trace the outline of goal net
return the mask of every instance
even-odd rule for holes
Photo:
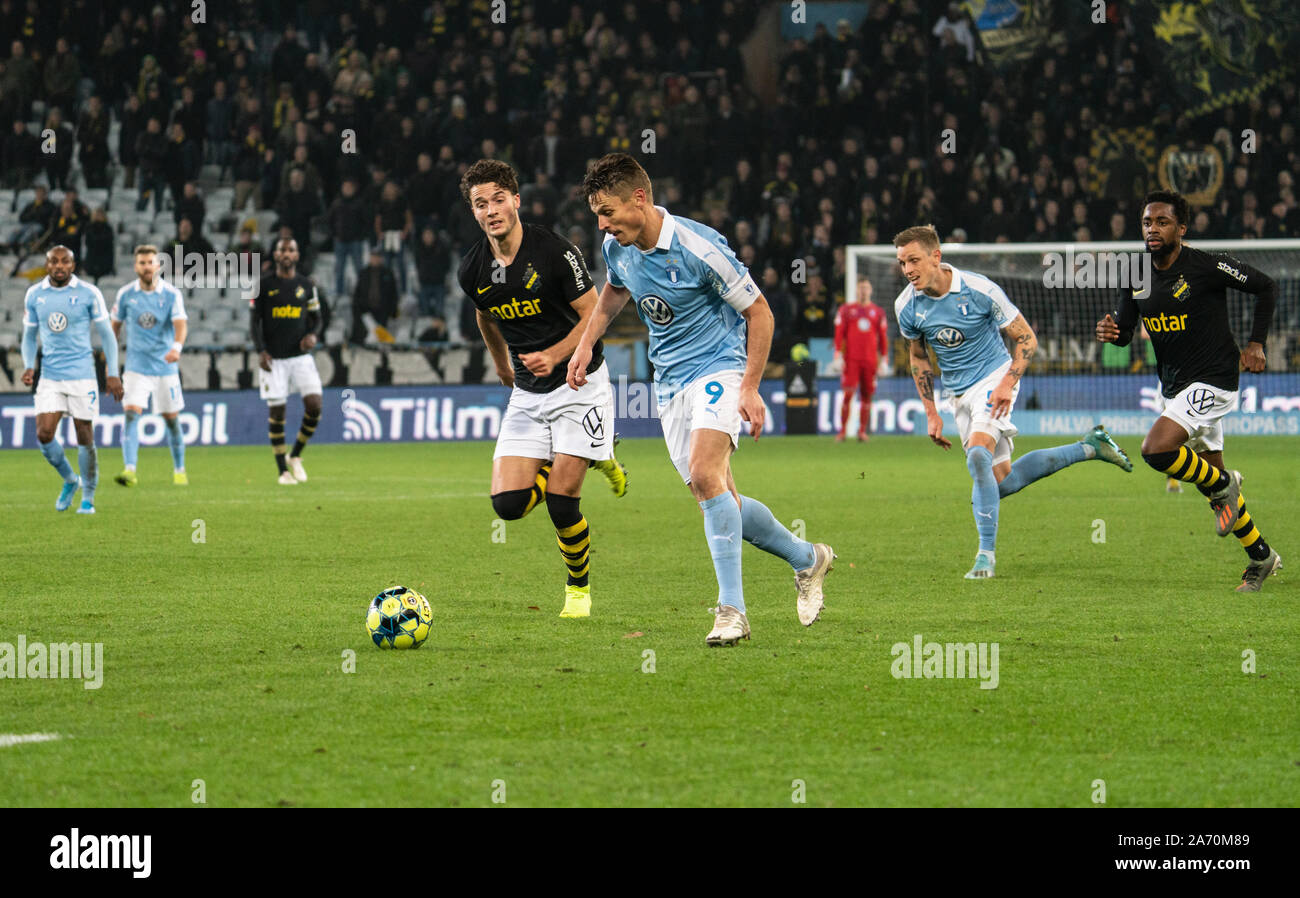
[[[1107,312],[1116,310],[1119,291],[1149,263],[1139,244],[1098,242],[1074,244],[943,244],[943,259],[958,268],[982,274],[1000,285],[1036,333],[1040,346],[1021,388],[1015,420],[1022,433],[1076,432],[1085,421],[1100,420],[1121,433],[1145,433],[1157,407],[1158,379],[1151,345],[1140,325],[1129,347],[1100,344],[1094,338],[1095,323]],[[1272,277],[1278,284],[1278,300],[1266,347],[1268,367],[1263,375],[1242,374],[1240,407],[1228,432],[1300,434],[1300,240],[1188,241],[1199,250],[1228,252]],[[907,343],[899,336],[894,301],[905,285],[893,245],[846,246],[846,297],[862,277],[872,282],[873,300],[886,311],[890,324],[892,369],[904,378],[907,373]],[[1255,296],[1231,289],[1227,292],[1229,320],[1239,346],[1244,347],[1253,321]]]

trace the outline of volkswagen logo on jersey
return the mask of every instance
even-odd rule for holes
[[[1190,413],[1201,415],[1210,409],[1215,405],[1215,397],[1212,391],[1207,389],[1199,389],[1189,392],[1187,399]]]
[[[137,319],[137,322],[142,328],[149,329],[153,327],[157,324],[157,319],[152,313],[146,312],[140,315]]]
[[[638,302],[642,315],[653,324],[665,326],[672,322],[674,314],[670,306],[660,297],[653,295],[647,295]]]
[[[68,322],[66,316],[60,312],[52,312],[47,319],[47,324],[50,330],[55,333],[62,332],[67,326]]]
[[[953,348],[960,345],[964,342],[964,335],[960,330],[950,327],[945,327],[938,330],[935,336],[935,342],[947,348]]]

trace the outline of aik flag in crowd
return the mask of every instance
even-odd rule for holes
[[[1294,0],[1188,0],[1184,2],[1134,5],[1133,14],[1154,37],[1153,45],[1161,55],[1164,70],[1178,75],[1173,79],[1188,116],[1199,116],[1223,107],[1244,102],[1290,74],[1300,53],[1300,5]]]

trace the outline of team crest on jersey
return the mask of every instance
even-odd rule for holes
[[[144,312],[137,318],[137,322],[142,328],[149,329],[153,327],[157,324],[157,319],[151,312]]]
[[[535,291],[540,282],[540,276],[530,261],[527,265],[523,274],[523,287],[528,290]]]
[[[638,302],[642,315],[651,322],[660,326],[665,326],[671,323],[674,318],[674,313],[670,306],[661,298],[652,294],[644,297]]]
[[[665,267],[665,272],[672,284],[676,284],[679,282],[680,270],[676,265],[670,264]]]
[[[60,312],[52,312],[47,319],[47,324],[50,330],[55,333],[59,333],[66,329],[68,322],[66,316]]]
[[[298,286],[294,294],[296,298],[300,299],[305,296],[305,288],[301,286]]]
[[[949,327],[945,327],[938,330],[935,335],[935,342],[947,348],[953,348],[962,344],[965,338],[963,332],[956,328]]]
[[[1190,296],[1190,287],[1183,276],[1181,274],[1172,289],[1172,295],[1175,300],[1184,301]]]
[[[958,303],[958,307],[964,317],[968,315],[969,304],[963,301],[962,303]]]

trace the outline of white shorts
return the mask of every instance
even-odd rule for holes
[[[98,412],[99,393],[97,379],[91,378],[64,380],[53,380],[42,377],[38,384],[35,396],[35,409],[38,414],[63,412],[78,420],[93,420]]]
[[[1019,380],[1013,390],[1011,406],[1004,418],[993,418],[990,395],[1004,377],[1011,364],[1009,360],[996,370],[972,386],[961,395],[953,398],[954,415],[958,428],[963,449],[969,448],[969,441],[972,433],[983,433],[994,439],[993,464],[997,465],[1010,461],[1014,450],[1013,437],[1019,432],[1010,419],[1020,387]]]
[[[609,460],[613,455],[614,401],[607,367],[603,362],[598,369],[588,375],[587,383],[575,391],[564,383],[547,393],[533,393],[517,388],[512,390],[508,406],[501,424],[493,458],[509,456],[550,460],[558,453],[596,461]]]
[[[737,447],[743,422],[738,409],[739,391],[743,376],[743,371],[733,370],[706,375],[688,384],[674,395],[666,404],[659,407],[662,428],[672,463],[685,483],[690,483],[690,455],[691,433],[699,429],[716,430],[730,435],[733,450]]]
[[[185,409],[179,375],[148,375],[128,370],[123,376],[124,396],[122,402],[123,406],[132,406],[146,409],[151,395],[153,399],[153,412],[159,414],[177,413]]]
[[[309,353],[285,359],[272,359],[270,373],[258,367],[260,395],[269,405],[283,405],[291,393],[297,392],[304,396],[322,394],[322,386],[320,377],[313,358]]]
[[[1174,420],[1190,434],[1185,446],[1194,451],[1217,452],[1222,450],[1224,445],[1224,435],[1221,418],[1238,407],[1239,393],[1194,381],[1172,399],[1167,399],[1160,393],[1157,400],[1161,407],[1161,416]]]

